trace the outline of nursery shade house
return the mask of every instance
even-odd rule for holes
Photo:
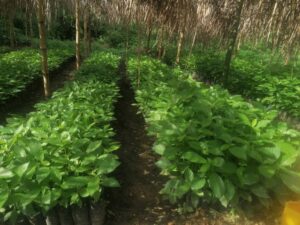
[[[294,225],[299,223],[300,213],[300,47],[300,0],[50,0],[0,0],[0,225],[16,224],[79,225],[144,225],[231,224]]]

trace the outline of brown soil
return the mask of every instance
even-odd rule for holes
[[[45,99],[44,96],[42,78],[40,78],[35,80],[23,91],[16,96],[11,98],[7,100],[5,104],[0,105],[0,124],[5,124],[6,119],[11,115],[25,115],[30,112],[34,110],[34,105],[39,102]],[[52,92],[62,87],[67,80],[71,79],[72,75],[72,72],[75,68],[75,58],[73,57],[64,62],[59,68],[55,70],[50,72],[50,87]]]
[[[163,185],[165,178],[159,174],[159,170],[155,164],[157,156],[153,154],[152,149],[153,140],[146,134],[146,124],[135,103],[134,94],[129,82],[125,76],[125,67],[123,62],[120,71],[123,78],[120,83],[120,98],[115,107],[115,114],[116,120],[113,125],[116,132],[116,139],[121,143],[121,148],[118,153],[120,158],[121,164],[115,175],[121,184],[120,188],[108,191],[107,198],[110,202],[108,206],[106,225],[273,225],[280,224],[274,218],[274,213],[269,214],[266,212],[262,213],[261,219],[256,218],[249,220],[241,213],[232,213],[222,210],[219,211],[212,209],[217,207],[204,206],[196,212],[192,214],[183,216],[178,214],[175,206],[170,205],[167,201],[164,201],[159,193]]]
[[[119,153],[121,164],[116,175],[121,184],[121,188],[110,191],[108,195],[110,202],[108,208],[107,225],[143,225],[166,224],[169,220],[171,208],[167,203],[161,199],[159,192],[162,187],[163,182],[163,178],[159,176],[159,171],[155,165],[156,158],[152,153],[151,148],[153,141],[147,136],[145,128],[145,122],[141,114],[138,114],[138,108],[134,105],[134,93],[127,80],[124,77],[120,82],[120,97],[115,107],[115,112],[116,120],[113,125],[117,133],[115,138],[120,142],[121,146]]]

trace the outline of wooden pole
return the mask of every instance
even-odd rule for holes
[[[88,32],[89,16],[89,10],[87,5],[84,11],[84,56],[87,57],[88,55],[88,43],[89,45],[88,40]]]
[[[183,29],[180,29],[178,41],[177,50],[176,60],[176,64],[179,64],[180,60],[181,50],[182,50],[182,46],[184,35]]]
[[[226,86],[228,82],[230,70],[231,63],[234,50],[239,32],[239,30],[241,18],[243,7],[245,0],[238,0],[237,4],[237,9],[236,14],[234,20],[233,29],[230,37],[229,46],[226,55],[224,65],[223,77],[224,81],[224,85]]]
[[[80,4],[79,0],[76,0],[75,8],[76,24],[76,66],[77,70],[79,69],[80,65],[81,61],[80,63],[80,9],[79,2]]]
[[[46,37],[45,18],[45,9],[44,0],[37,0],[38,18],[39,36],[40,44],[40,48],[41,60],[43,77],[44,91],[45,97],[49,97],[50,95],[50,85],[49,81],[48,62],[47,50],[46,41]]]

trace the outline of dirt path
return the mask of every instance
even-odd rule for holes
[[[4,104],[0,106],[0,124],[5,124],[6,118],[13,114],[20,115],[24,115],[34,110],[34,105],[44,99],[42,79],[37,79],[31,84],[22,92],[15,97],[10,99]],[[50,87],[52,92],[62,87],[66,81],[70,79],[75,68],[75,58],[71,58],[64,63],[56,70],[50,73]]]
[[[108,216],[106,225],[144,225],[167,224],[170,210],[170,206],[161,199],[159,192],[162,187],[163,181],[155,164],[156,159],[151,150],[153,142],[146,134],[145,126],[145,122],[141,114],[138,114],[138,108],[133,105],[134,101],[134,93],[127,80],[123,79],[120,83],[120,91],[121,97],[116,105],[116,120],[113,126],[117,132],[116,138],[120,142],[121,146],[119,153],[121,164],[116,175],[121,184],[121,188],[111,191],[108,197],[110,204],[108,208]],[[122,67],[121,71],[126,71]]]

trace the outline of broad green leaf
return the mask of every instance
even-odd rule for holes
[[[113,172],[119,165],[120,164],[117,160],[115,156],[111,154],[106,154],[101,156],[100,155],[98,162],[97,169],[99,172],[99,174],[105,174]]]
[[[255,186],[251,188],[252,193],[261,198],[270,198],[268,194],[268,192],[265,187],[261,186]]]
[[[83,176],[73,176],[75,177],[71,177],[65,178],[65,179],[61,186],[63,190],[64,189],[74,189],[74,188],[76,189],[86,186],[89,181],[89,177]]]
[[[188,168],[187,168],[184,173],[186,183],[187,182],[192,182],[194,178],[194,174],[192,170]]]
[[[25,163],[15,168],[14,171],[19,177],[22,177],[27,170],[29,166],[29,163]]]
[[[1,167],[0,168],[0,179],[8,179],[14,177],[14,176],[13,172],[8,169]]]
[[[10,192],[8,188],[8,187],[3,184],[1,184],[0,191],[0,209],[3,208],[3,207],[8,199],[9,195],[9,191]]]
[[[92,152],[96,150],[102,145],[102,141],[94,141],[96,142],[91,142],[88,147],[86,151],[88,153]]]
[[[225,186],[223,180],[218,174],[214,173],[209,176],[209,182],[210,188],[211,188],[213,193],[216,198],[220,198],[224,195],[225,191]]]
[[[203,157],[196,153],[191,151],[187,151],[189,152],[185,152],[182,156],[182,158],[194,163],[197,163],[202,164],[206,162],[206,161]]]
[[[276,171],[276,167],[275,166],[267,165],[260,165],[258,169],[260,174],[267,178],[271,178],[275,175]]]
[[[202,189],[205,185],[206,184],[206,180],[203,178],[197,178],[195,179],[194,179],[191,185],[191,189],[194,191],[198,191]]]
[[[213,166],[218,167],[223,167],[224,163],[225,163],[224,159],[220,157],[217,157],[213,159],[212,162]]]
[[[41,167],[37,169],[36,175],[36,179],[38,182],[39,183],[43,182],[50,174],[51,172],[51,168],[49,167]]]
[[[164,145],[162,144],[157,144],[159,145],[155,145],[154,148],[153,148],[156,153],[160,155],[163,155],[166,149]]]
[[[110,177],[105,177],[107,178],[103,178],[102,181],[103,186],[108,187],[120,187],[120,185],[118,181],[114,178]]]
[[[288,188],[296,193],[300,194],[300,173],[298,172],[291,171],[287,169],[282,169],[282,172],[279,174],[281,179],[283,182]]]
[[[247,152],[245,148],[241,147],[231,147],[233,148],[229,148],[230,153],[234,156],[240,159],[247,160]]]

